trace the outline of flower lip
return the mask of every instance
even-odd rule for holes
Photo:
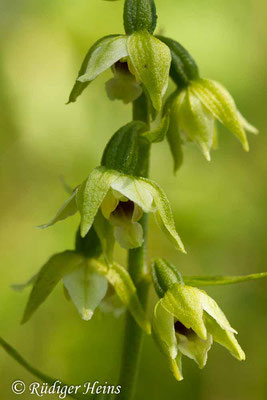
[[[189,329],[185,327],[186,326],[181,323],[181,322],[177,320],[174,324],[174,328],[176,333],[186,336],[190,336],[189,335],[194,333],[193,329],[189,328]]]

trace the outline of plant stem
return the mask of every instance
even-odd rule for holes
[[[119,382],[121,386],[121,393],[117,397],[121,400],[132,400],[134,396],[135,392],[138,375],[140,361],[144,336],[144,332],[137,324],[129,312],[126,315],[124,343],[121,364],[121,368]],[[144,241],[142,246],[133,250],[129,250],[128,255],[128,270],[136,286],[139,298],[143,306],[146,311],[149,288],[149,284],[147,278],[146,249],[147,241],[148,214],[144,214],[140,222],[143,228],[144,236]],[[149,125],[150,119],[149,107],[145,92],[143,95],[133,103],[133,120],[141,120]],[[140,165],[140,175],[148,178],[149,170],[149,165],[150,145],[144,143],[143,154],[143,165]]]
[[[34,367],[29,364],[14,348],[3,339],[0,336],[0,347],[1,347],[15,360],[29,372],[37,378],[43,383],[48,383],[50,387],[51,386],[59,379],[57,378],[53,378],[43,373]],[[82,400],[89,399],[89,397],[85,397],[82,393],[78,393],[74,394],[75,393],[71,394],[68,394],[68,396],[76,400]],[[60,381],[61,383],[61,387],[66,386],[70,387],[72,385],[69,385]]]

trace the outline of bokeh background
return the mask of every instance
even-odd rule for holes
[[[34,227],[50,219],[66,196],[59,179],[63,176],[69,185],[77,186],[99,162],[104,145],[112,133],[130,120],[131,107],[106,99],[104,83],[112,74],[107,72],[95,81],[74,104],[65,106],[66,100],[86,51],[98,38],[107,34],[122,32],[122,1],[108,2],[97,0],[12,0],[1,0],[0,55],[0,164],[1,210],[0,243],[1,253],[0,334],[20,351],[30,362],[49,374],[72,383],[100,380],[116,383],[122,344],[123,317],[115,321],[111,316],[98,313],[90,323],[82,321],[73,305],[65,301],[60,284],[27,325],[19,325],[29,290],[19,293],[12,291],[10,284],[27,280],[53,253],[73,248],[73,237],[78,221],[77,216],[42,232]],[[267,243],[267,196],[266,177],[267,169],[266,24],[266,2],[259,0],[158,0],[158,30],[180,41],[196,57],[202,76],[221,81],[232,93],[241,111],[261,131],[258,137],[250,136],[250,153],[246,154],[233,136],[220,127],[220,148],[212,153],[212,161],[208,164],[194,144],[186,147],[184,164],[176,177],[172,175],[172,160],[166,143],[153,146],[152,177],[163,186],[171,201],[178,230],[187,248],[188,256],[177,254],[152,221],[149,239],[149,256],[167,256],[184,274],[241,274],[266,271]],[[239,340],[247,355],[247,361],[241,364],[219,345],[213,345],[206,368],[201,372],[191,360],[184,359],[184,382],[176,383],[168,370],[164,359],[150,337],[146,338],[136,399],[253,400],[267,399],[267,348],[266,341],[267,319],[267,284],[265,280],[233,286],[208,289],[225,311],[231,323],[239,332]],[[16,398],[9,386],[17,378],[29,383],[35,380],[0,349],[0,398],[7,400]],[[124,253],[118,253],[118,257],[123,261]],[[19,397],[28,400],[29,394]]]

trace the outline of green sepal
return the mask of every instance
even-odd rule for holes
[[[111,185],[120,175],[120,173],[114,170],[110,170],[103,167],[98,167],[93,170],[89,176],[79,188],[77,194],[77,203],[78,209],[81,215],[81,236],[84,237],[92,226],[95,217]]]
[[[153,181],[148,179],[143,178],[139,178],[140,182],[142,182],[143,186],[147,188],[150,192],[153,198],[153,202],[155,209],[154,213],[155,219],[161,229],[175,246],[177,249],[186,254],[184,246],[176,230],[175,224],[170,204],[168,199],[166,195],[162,189]]]
[[[104,151],[101,163],[101,165],[109,169],[116,170],[128,175],[138,176],[140,161],[141,163],[140,157],[142,154],[142,148],[143,142],[140,134],[147,130],[147,125],[140,121],[133,121],[124,126],[117,131],[112,137],[108,143]]]
[[[77,80],[82,83],[94,80],[95,78],[114,64],[121,59],[128,56],[127,45],[127,37],[122,35],[118,36],[117,35],[104,38],[101,42],[99,42],[92,53],[90,58],[89,58],[85,73],[83,75],[79,76]]]
[[[181,274],[179,273],[174,265],[163,259],[156,259],[152,266],[152,275],[154,287],[159,297],[163,298],[167,290],[171,288],[173,284],[178,282],[183,284],[183,280]]]
[[[98,272],[103,274],[112,286],[114,287],[115,291],[122,302],[128,309],[138,324],[146,333],[151,334],[151,328],[150,323],[147,318],[138,297],[136,288],[129,274],[123,267],[116,263],[114,263],[108,267],[105,265],[95,260],[92,260],[91,264]]]
[[[165,138],[169,128],[169,123],[170,121],[169,114],[166,114],[162,119],[158,127],[149,131],[147,131],[141,134],[142,137],[146,139],[151,143],[157,143],[162,142]]]
[[[38,228],[44,229],[55,224],[56,223],[69,217],[74,215],[78,210],[76,200],[76,196],[78,189],[78,188],[73,191],[73,192],[71,196],[64,202],[62,206],[59,210],[54,218],[47,223],[42,225],[38,226]]]
[[[168,83],[171,60],[171,56],[169,48],[162,42],[146,31],[138,31],[129,36],[127,43],[127,47],[131,64],[128,65],[133,67],[131,72],[136,75],[137,80],[141,81],[148,92],[154,107],[157,111],[160,111],[162,106],[162,98],[167,89]]]
[[[234,100],[230,94],[222,85],[217,82],[206,79],[199,79],[191,83],[190,89],[201,101],[205,106],[213,115],[216,118],[228,129],[235,134],[242,144],[245,151],[249,151],[249,147],[246,135],[244,126],[237,109]]]
[[[173,159],[174,173],[181,167],[183,160],[183,151],[182,146],[183,142],[180,134],[179,125],[179,117],[177,108],[175,105],[175,100],[179,92],[175,91],[167,100],[164,106],[164,115],[169,114],[169,126],[166,134],[168,142]]]
[[[190,89],[191,85],[189,88],[185,89],[181,92],[177,98],[174,103],[174,107],[177,108],[179,125],[179,130],[185,132],[189,139],[198,144],[207,160],[210,161],[210,150],[213,144],[214,128],[214,117],[212,113],[205,106],[200,100],[200,99],[193,94]]]
[[[207,331],[203,319],[203,310],[202,305],[199,298],[199,290],[195,288],[188,286],[183,285],[176,283],[167,291],[161,301],[164,308],[170,313],[188,329],[192,328],[196,333],[199,337],[206,341],[207,338]]]
[[[156,28],[157,20],[156,8],[154,0],[125,0],[124,11],[124,26],[126,34],[129,35],[137,31],[146,30],[152,34]]]
[[[53,290],[57,284],[63,277],[65,275],[71,272],[81,264],[84,260],[83,256],[73,251],[66,251],[55,255],[50,258],[47,263],[43,266],[38,274],[37,278],[34,283],[22,320],[22,324],[27,322],[38,308],[46,299]]]
[[[267,277],[267,272],[262,272],[264,273],[257,273],[248,275],[240,276],[183,276],[184,283],[187,285],[194,286],[215,286],[224,285],[235,284],[249,281]]]
[[[199,79],[199,72],[198,67],[195,61],[187,50],[179,43],[173,39],[162,36],[156,36],[168,46],[171,52],[172,59],[170,71],[170,75],[171,77],[180,89],[187,86],[191,80]]]
[[[80,226],[77,231],[75,241],[75,250],[80,253],[86,258],[99,258],[102,253],[102,249],[101,242],[94,228],[94,226],[92,226],[88,232],[85,237],[81,237],[80,230]]]
[[[77,78],[70,94],[69,99],[67,104],[71,103],[76,101],[77,97],[81,95],[82,93],[87,87],[89,85],[90,81],[84,82],[78,81],[78,78],[86,73],[87,67],[91,59],[91,58],[95,51],[101,44],[103,42],[110,38],[117,37],[120,35],[109,35],[100,39],[91,47],[86,55],[79,71],[78,74]]]
[[[72,300],[79,312],[82,318],[87,321],[91,319],[93,315],[95,310],[98,306],[107,293],[108,285],[107,279],[102,275],[96,272],[95,269],[90,266],[90,260],[84,260],[84,263],[70,273],[63,276],[63,282],[64,286],[67,290]]]

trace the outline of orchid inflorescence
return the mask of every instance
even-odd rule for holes
[[[115,242],[128,251],[144,247],[146,239],[144,217],[149,213],[153,214],[160,228],[177,249],[185,254],[185,248],[177,232],[169,201],[166,195],[159,185],[148,178],[149,153],[153,144],[167,139],[173,158],[175,171],[182,165],[183,147],[189,142],[194,142],[199,146],[206,159],[210,161],[210,151],[217,140],[216,119],[237,137],[247,152],[249,148],[246,132],[257,133],[257,129],[248,123],[238,110],[232,97],[224,87],[215,81],[201,78],[196,62],[185,48],[174,40],[161,35],[154,35],[157,19],[156,8],[153,0],[125,0],[124,19],[125,34],[114,34],[101,38],[89,50],[83,62],[69,98],[69,103],[75,102],[93,80],[110,67],[114,75],[106,84],[106,91],[111,100],[120,99],[126,104],[144,102],[148,118],[136,119],[121,128],[112,136],[105,148],[101,162],[80,185],[75,188],[53,219],[40,227],[46,228],[77,213],[80,213],[80,225],[76,234],[75,249],[53,255],[34,277],[24,285],[16,285],[16,290],[29,285],[33,286],[23,318],[23,322],[27,321],[52,291],[59,281],[63,282],[65,295],[72,300],[84,320],[90,320],[97,308],[111,311],[118,315],[125,310],[129,311],[139,327],[154,338],[165,356],[176,379],[182,380],[182,355],[194,360],[201,369],[206,365],[208,352],[215,341],[220,344],[239,360],[245,360],[245,355],[236,339],[236,333],[215,301],[196,286],[227,284],[267,276],[261,273],[246,277],[183,277],[172,264],[163,258],[157,259],[135,279],[127,268],[118,264],[114,259],[113,249]],[[159,298],[155,306],[151,324],[146,314],[145,307],[139,295],[138,285],[142,280],[152,284]],[[170,76],[176,88],[168,98],[164,99]]]

